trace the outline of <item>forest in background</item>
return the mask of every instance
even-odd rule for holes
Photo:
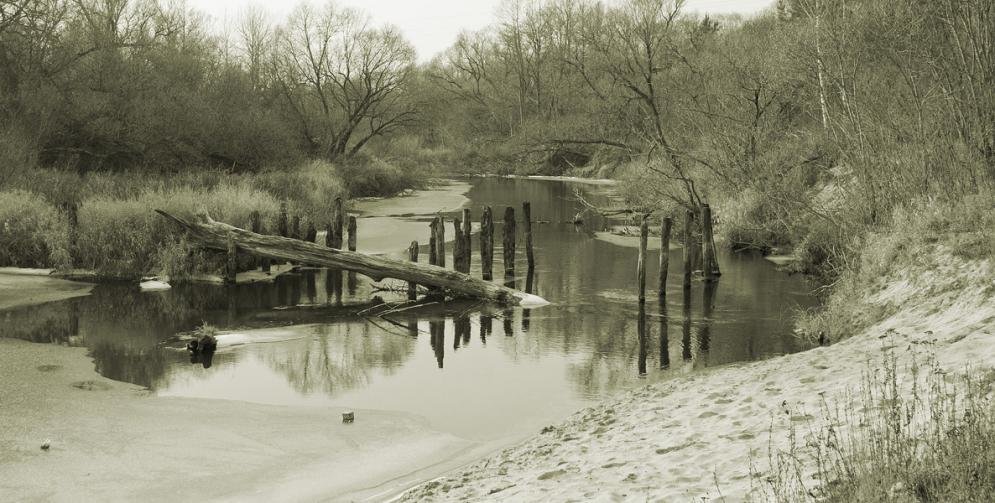
[[[969,203],[988,210],[995,165],[995,6],[985,0],[781,0],[755,17],[708,17],[685,12],[683,1],[506,0],[491,27],[462,34],[450,48],[426,64],[417,64],[413,48],[394,27],[376,25],[365,14],[329,3],[299,5],[286,20],[272,20],[252,8],[220,33],[200,14],[181,3],[150,0],[6,0],[0,10],[0,188],[50,210],[50,221],[21,217],[21,239],[0,252],[4,263],[55,265],[80,262],[61,250],[58,207],[74,200],[93,223],[87,242],[125,239],[102,232],[134,219],[118,202],[129,201],[135,211],[179,189],[197,193],[188,200],[239,200],[229,194],[262,192],[265,208],[224,206],[214,210],[238,225],[255,208],[272,220],[274,204],[287,199],[306,217],[322,223],[326,194],[391,194],[440,172],[568,174],[619,178],[635,211],[678,216],[711,203],[721,241],[734,248],[795,249],[801,269],[831,282],[856,269],[871,234],[888,230],[898,214],[969,214],[934,208]],[[123,270],[154,269],[169,261],[147,256],[163,242],[155,241]],[[946,217],[923,226],[964,226],[970,223]],[[5,196],[6,215],[24,207]]]

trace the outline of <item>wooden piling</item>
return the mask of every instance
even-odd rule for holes
[[[528,268],[533,269],[535,264],[534,262],[533,239],[531,223],[531,203],[526,201],[527,202],[523,202],[523,222],[526,245],[526,249]]]
[[[513,207],[506,207],[504,218],[503,241],[503,255],[504,261],[505,277],[513,277],[515,272],[515,257],[516,235],[516,228],[515,211]]]
[[[481,218],[480,243],[482,279],[487,280],[493,279],[493,271],[492,273],[493,259],[494,229],[492,211],[489,206],[484,208]]]
[[[471,236],[472,232],[471,219],[471,214],[470,209],[466,208],[462,210],[462,215],[464,244],[463,248],[464,272],[469,273],[471,267],[472,257],[472,245]]]
[[[683,284],[684,288],[689,288],[691,284],[692,268],[692,262],[694,250],[694,246],[692,240],[692,227],[694,218],[694,214],[691,210],[687,210],[685,215],[683,257]]]
[[[292,223],[290,233],[290,237],[294,239],[302,239],[301,228],[301,219],[300,215],[295,215],[292,219]]]
[[[666,296],[666,287],[669,265],[669,256],[670,242],[673,222],[671,218],[667,217],[662,220],[661,227],[661,248],[659,260],[659,279],[658,296]]]
[[[703,252],[703,268],[704,276],[706,281],[715,281],[721,274],[717,261],[712,225],[712,218],[709,204],[702,204],[702,230]]]
[[[429,265],[438,265],[437,244],[437,228],[439,225],[439,218],[437,217],[430,222],[429,255]]]
[[[347,227],[348,237],[347,245],[349,251],[357,251],[357,222],[355,216],[349,216],[348,221],[348,229]]]
[[[343,203],[341,197],[337,197],[334,202],[333,218],[332,225],[333,234],[332,237],[332,248],[341,249],[342,245],[344,220],[345,217],[343,207]]]
[[[237,267],[237,247],[235,243],[235,239],[233,234],[229,233],[227,236],[227,259],[225,271],[225,283],[232,285],[236,283]]]
[[[289,231],[288,210],[286,200],[280,203],[280,208],[278,220],[278,232],[280,236],[285,237],[289,237]]]
[[[419,254],[419,246],[417,241],[412,241],[410,245],[408,250],[409,254],[409,260],[412,262],[417,263]],[[409,300],[417,300],[417,284],[413,282],[408,282],[408,293],[407,295]]]
[[[640,227],[640,236],[639,249],[637,263],[637,277],[638,299],[640,304],[645,303],[646,295],[645,296],[646,284],[646,268],[648,240],[648,215],[643,215]]]
[[[304,239],[309,242],[316,243],[317,241],[317,230],[313,222],[309,222],[305,235]]]
[[[465,259],[465,240],[463,232],[462,221],[458,218],[453,218],[454,236],[453,259],[454,270],[465,273],[470,272],[464,267]]]
[[[440,216],[438,218],[438,224],[435,228],[436,236],[436,247],[437,265],[440,267],[446,267],[446,252],[445,229],[445,221],[444,217]]]

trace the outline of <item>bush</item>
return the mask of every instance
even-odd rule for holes
[[[419,186],[422,181],[417,170],[405,170],[396,165],[382,159],[360,154],[351,160],[340,165],[338,172],[346,187],[351,197],[361,197],[378,196],[383,197],[396,195],[404,190]]]
[[[68,263],[68,231],[66,219],[55,207],[38,195],[20,190],[0,192],[0,266],[31,267],[62,267]]]

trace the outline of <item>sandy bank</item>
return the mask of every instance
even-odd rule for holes
[[[357,200],[351,204],[350,211],[360,215],[357,224],[358,250],[367,253],[397,253],[407,248],[414,239],[423,244],[427,243],[428,235],[428,220],[440,212],[449,212],[459,210],[470,201],[465,195],[472,188],[468,182],[452,181],[428,189],[415,191],[408,195],[390,198]]]
[[[826,424],[821,405],[824,396],[830,407],[858,385],[867,366],[880,367],[885,351],[895,354],[899,370],[926,352],[935,353],[939,365],[953,376],[969,364],[979,369],[995,366],[995,301],[990,284],[995,272],[991,263],[959,261],[939,246],[925,255],[917,271],[900,271],[880,282],[880,290],[865,293],[858,301],[863,307],[891,314],[850,339],[830,346],[759,362],[729,366],[635,390],[599,406],[584,410],[525,442],[409,491],[401,500],[538,501],[674,501],[707,500],[742,501],[751,497],[751,463],[762,473],[767,470],[768,447],[785,448],[790,428],[811,432]]]
[[[56,301],[89,294],[94,285],[89,283],[76,282],[49,277],[51,270],[39,269],[0,268],[0,310],[21,306]]]
[[[152,501],[230,498],[234,500],[309,500],[356,493],[376,494],[381,483],[411,475],[412,467],[436,465],[448,459],[463,459],[476,444],[431,430],[423,419],[409,414],[358,410],[355,424],[341,424],[341,409],[321,407],[277,407],[229,401],[150,397],[139,387],[108,380],[93,372],[92,364],[79,349],[0,339],[0,484],[0,494],[15,500],[85,501]],[[39,449],[44,440],[51,439],[52,447],[48,452]]]

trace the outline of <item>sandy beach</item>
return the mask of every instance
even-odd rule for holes
[[[988,261],[970,262],[953,257],[945,248],[938,247],[925,254],[921,266],[913,271],[899,271],[881,280],[878,291],[863,293],[856,301],[869,311],[891,313],[860,333],[835,345],[753,363],[733,365],[639,389],[579,412],[561,424],[552,425],[525,442],[422,485],[401,496],[403,501],[742,501],[760,497],[752,483],[751,468],[762,475],[768,468],[768,452],[786,447],[790,431],[812,432],[831,419],[823,416],[823,398],[830,407],[858,387],[865,372],[883,367],[884,354],[895,355],[899,372],[931,355],[951,379],[969,366],[981,370],[995,365],[995,302],[990,284],[993,268]]]

